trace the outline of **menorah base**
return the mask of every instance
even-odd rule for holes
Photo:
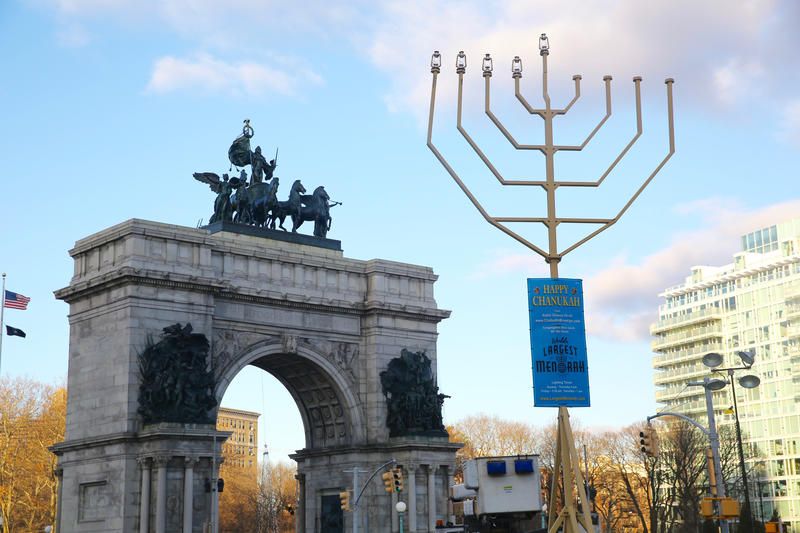
[[[563,473],[564,499],[564,505],[557,516],[550,515],[548,521],[548,533],[557,533],[563,525],[563,533],[576,533],[592,531],[591,517],[588,508],[588,502],[583,477],[580,471],[580,460],[575,446],[574,439],[569,421],[569,413],[567,408],[562,406],[559,410],[558,419],[558,436],[555,463],[553,473],[555,477],[552,484],[548,509],[552,509],[556,500],[557,488],[557,477],[559,473]],[[578,497],[583,504],[582,509],[578,510],[573,494],[573,484],[577,490]],[[583,526],[583,530],[579,528],[579,524]]]

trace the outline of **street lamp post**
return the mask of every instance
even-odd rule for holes
[[[395,507],[398,513],[399,517],[399,533],[404,533],[404,514],[407,508],[405,502],[399,501]]]
[[[647,418],[648,425],[651,420],[659,417],[670,416],[679,418],[693,425],[709,438],[712,455],[711,471],[716,483],[715,487],[717,497],[724,498],[726,494],[719,452],[719,443],[714,414],[712,391],[720,390],[726,386],[726,381],[706,377],[703,381],[689,381],[686,386],[702,386],[705,390],[705,396],[709,428],[705,429],[700,423],[684,414],[669,412],[661,412]],[[726,519],[720,519],[720,533],[728,533],[730,528]],[[722,510],[717,507],[718,514]]]
[[[719,497],[725,497],[726,493],[721,465],[719,449],[719,439],[717,431],[713,406],[713,398],[712,391],[720,390],[727,384],[723,381],[718,379],[711,379],[707,377],[701,382],[688,382],[687,385],[692,386],[702,386],[705,392],[705,396],[709,429],[708,432],[712,454],[712,469],[716,483],[716,495]],[[729,526],[727,520],[720,520],[721,533],[729,533]]]
[[[702,362],[714,372],[726,372],[727,376],[726,381],[730,383],[734,406],[735,426],[737,439],[739,460],[745,500],[742,515],[746,522],[742,526],[745,531],[752,531],[752,511],[743,446],[737,400],[734,381],[734,371],[739,370],[750,370],[754,363],[755,357],[752,353],[740,351],[736,353],[742,362],[742,366],[719,368],[723,361],[723,356],[713,352],[703,356]],[[759,387],[760,379],[754,375],[745,375],[738,380],[742,387],[749,389]]]

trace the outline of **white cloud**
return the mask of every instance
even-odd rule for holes
[[[587,317],[593,317],[587,323],[587,331],[597,336],[620,340],[645,339],[649,338],[648,325],[656,320],[657,294],[666,288],[684,281],[692,266],[726,264],[732,262],[732,254],[739,249],[739,238],[742,234],[786,220],[800,215],[800,200],[788,201],[758,209],[748,210],[727,199],[713,199],[694,203],[695,215],[703,220],[704,226],[699,230],[675,235],[668,246],[635,262],[617,256],[609,266],[589,277],[586,282]]]
[[[523,272],[530,276],[545,276],[549,274],[549,269],[542,258],[538,255],[533,253],[520,254],[510,252],[506,250],[496,250],[492,253],[493,259],[485,262],[476,269],[469,277],[472,279],[483,279],[506,275],[510,273]]]
[[[792,36],[787,38],[797,46],[800,42],[788,21],[780,17],[792,8],[785,1],[759,0],[732,3],[725,0],[698,2],[688,0],[656,1],[622,0],[616,2],[567,0],[547,3],[513,0],[500,3],[488,3],[476,1],[444,2],[424,4],[390,2],[371,36],[370,59],[392,79],[394,85],[386,99],[394,108],[410,110],[418,115],[424,115],[430,88],[430,77],[423,65],[434,49],[442,50],[445,58],[442,78],[453,76],[453,61],[458,50],[464,49],[471,60],[467,75],[477,75],[479,58],[485,51],[494,54],[496,74],[508,77],[511,56],[520,55],[526,68],[525,77],[538,81],[537,35],[547,31],[551,41],[550,70],[554,90],[568,92],[572,73],[583,73],[585,92],[600,85],[603,74],[610,73],[621,83],[640,73],[645,79],[644,91],[654,91],[665,77],[674,77],[684,98],[706,106],[708,102],[728,106],[754,93],[767,74],[787,76],[786,56],[779,58],[771,49],[776,34]]]
[[[640,259],[632,260],[623,254],[613,257],[606,266],[585,278],[585,289],[587,332],[601,338],[622,341],[649,340],[649,325],[657,319],[658,294],[668,287],[681,283],[689,274],[692,266],[705,265],[723,265],[731,262],[733,253],[739,249],[739,237],[744,234],[800,215],[800,200],[789,201],[757,209],[747,210],[728,198],[712,198],[681,206],[682,214],[694,216],[703,223],[700,229],[674,235],[669,245]],[[532,255],[528,253],[499,256],[478,269],[479,275],[502,275],[513,271],[528,273]]]
[[[156,62],[147,88],[149,92],[163,93],[181,90],[189,90],[237,95],[245,94],[249,95],[271,93],[290,95],[297,93],[301,81],[319,85],[322,81],[321,77],[311,71],[301,72],[299,78],[282,71],[254,62],[229,63],[206,54],[201,54],[189,59],[183,59],[170,56],[160,58]]]
[[[160,26],[186,38],[202,48],[210,46],[232,49],[260,48],[271,40],[278,42],[289,36],[307,35],[340,37],[347,32],[362,27],[362,12],[369,3],[359,0],[338,3],[324,0],[305,0],[301,2],[286,0],[228,0],[224,2],[217,0],[27,0],[56,15],[60,22],[96,20],[106,24],[113,23],[131,26],[135,24],[149,28]]]
[[[723,66],[713,69],[713,83],[718,103],[727,106],[734,106],[749,95],[757,92],[757,88],[763,80],[764,71],[761,65],[753,61],[744,61],[740,58],[732,58]]]
[[[526,67],[524,85],[533,92],[538,81],[537,36],[546,31],[551,38],[550,75],[553,94],[570,94],[572,73],[584,74],[584,95],[601,90],[603,74],[614,74],[617,86],[629,82],[632,75],[644,75],[643,94],[661,96],[661,80],[674,76],[681,103],[730,112],[743,105],[765,104],[800,80],[800,34],[794,27],[800,12],[800,4],[791,0],[707,0],[699,3],[694,0],[565,0],[558,2],[455,0],[421,1],[402,0],[333,2],[324,0],[291,1],[233,0],[27,0],[53,12],[60,23],[67,25],[90,21],[151,29],[158,26],[183,38],[190,48],[226,57],[259,57],[263,50],[284,50],[314,42],[324,55],[326,46],[347,45],[384,73],[390,82],[383,99],[390,110],[415,114],[424,123],[430,88],[430,74],[425,66],[434,48],[443,51],[446,66],[440,79],[442,93],[451,89],[454,54],[463,48],[471,61],[466,75],[478,77],[478,59],[487,51],[494,55],[496,75],[507,77],[511,58],[521,54]],[[441,105],[452,105],[453,98],[441,98]]]

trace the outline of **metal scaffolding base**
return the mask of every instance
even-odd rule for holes
[[[563,481],[563,507],[557,516],[549,510],[554,509],[558,492],[557,478],[553,480],[549,502],[548,533],[557,533],[563,526],[563,533],[578,533],[582,531],[593,532],[584,481],[580,469],[580,464],[569,420],[569,413],[567,408],[562,406],[559,410],[558,419],[558,437],[553,475],[557,476],[561,473]],[[583,504],[580,513],[575,500],[574,490],[577,490],[577,496]],[[583,528],[579,529],[579,523]]]

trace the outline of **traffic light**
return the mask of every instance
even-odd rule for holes
[[[641,451],[649,455],[648,451],[650,447],[650,430],[649,426],[644,430],[639,432],[640,440],[640,451]]]
[[[351,511],[350,504],[350,495],[349,491],[343,491],[339,493],[341,509],[345,511]]]
[[[388,493],[392,493],[395,491],[394,486],[394,478],[393,471],[388,471],[383,473],[381,477],[382,477],[384,483],[385,491]]]
[[[729,497],[725,497],[720,499],[720,518],[737,518],[740,514],[740,508],[738,500]]]
[[[648,425],[644,430],[639,432],[640,440],[640,450],[650,457],[656,458],[659,453],[658,434],[652,426]]]
[[[732,519],[738,517],[740,513],[739,501],[729,497],[705,497],[701,500],[700,513],[704,518],[717,519]]]
[[[393,491],[399,493],[403,491],[404,485],[403,475],[401,467],[397,467],[392,470],[393,486]]]
[[[706,497],[701,500],[700,511],[701,516],[705,518],[710,519],[714,517],[713,498]]]

